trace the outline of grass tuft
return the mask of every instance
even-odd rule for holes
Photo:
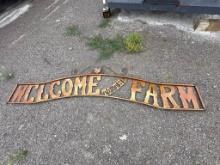
[[[124,49],[123,37],[119,36],[114,37],[116,38],[111,39],[107,38],[108,39],[104,39],[101,35],[98,35],[91,38],[89,38],[87,45],[92,49],[99,49],[100,59],[107,59],[111,57],[115,52],[119,51],[123,51]]]
[[[26,158],[28,154],[28,150],[19,150],[18,152],[14,154],[9,156],[9,158],[7,162],[7,165],[15,165],[20,164],[21,161],[25,159],[26,159]]]
[[[109,26],[110,24],[110,19],[102,19],[99,24],[98,27],[101,28],[105,28]]]
[[[144,39],[142,35],[138,33],[134,32],[135,33],[131,33],[126,36],[124,40],[125,48],[129,51],[127,52],[133,53],[137,53],[143,51],[144,47]]]
[[[0,69],[0,81],[7,80],[8,80],[14,77],[14,75],[8,71],[6,69],[4,66],[1,66]]]
[[[126,36],[127,37],[122,37],[118,35],[115,37],[111,39],[109,38],[104,38],[100,35],[95,36],[88,39],[87,45],[92,49],[96,49],[99,50],[100,59],[107,59],[111,57],[115,52],[126,51],[130,52],[131,53],[138,53],[144,50],[144,39],[142,35],[138,33],[131,33]]]
[[[80,32],[77,26],[73,25],[66,27],[66,30],[65,35],[68,36],[76,36],[80,35]]]

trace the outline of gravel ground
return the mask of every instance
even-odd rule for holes
[[[65,165],[69,164],[84,165],[98,164],[103,165],[149,165],[166,165],[170,164],[187,165],[195,164],[208,165],[220,165],[220,159],[220,39],[219,33],[204,33],[192,31],[191,23],[197,16],[173,14],[122,12],[112,18],[110,26],[104,29],[97,28],[101,20],[102,2],[97,0],[67,0],[63,1],[43,0],[30,1],[32,8],[12,23],[0,29],[0,63],[14,73],[14,78],[0,82],[0,161],[5,162],[10,155],[21,149],[26,149],[30,152],[22,164],[33,165]],[[6,102],[14,87],[17,83],[46,81],[73,74],[74,69],[82,70],[90,66],[92,67],[107,66],[120,73],[123,68],[128,68],[129,74],[156,82],[189,83],[197,85],[205,104],[206,112],[176,112],[157,110],[141,105],[115,100],[100,98],[80,98],[64,99],[36,105],[7,105]],[[86,46],[85,41],[82,37],[69,37],[64,35],[66,27],[73,24],[79,26],[82,35],[88,37],[99,33],[109,38],[118,34],[124,35],[130,32],[137,31],[145,36],[145,50],[139,54],[116,53],[108,60],[98,60],[98,52],[91,50]]]

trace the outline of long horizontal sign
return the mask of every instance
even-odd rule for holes
[[[181,84],[169,84],[155,83],[136,78],[134,78],[127,76],[116,75],[100,74],[85,74],[81,75],[75,75],[77,76],[63,78],[44,83],[38,83],[18,84],[15,89],[13,93],[9,99],[8,103],[23,104],[32,104],[46,102],[51,100],[55,100],[63,98],[75,97],[84,96],[90,96],[112,98],[138,103],[150,106],[156,108],[170,110],[188,110],[192,111],[195,110],[199,111],[204,110],[204,107],[200,96],[197,89],[195,85]]]

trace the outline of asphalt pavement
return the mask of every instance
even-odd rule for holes
[[[116,14],[111,18],[110,26],[103,28],[98,27],[102,18],[102,2],[98,0],[36,0],[23,2],[16,9],[26,6],[26,11],[13,21],[0,29],[0,64],[15,75],[12,79],[0,81],[0,161],[5,165],[11,154],[23,149],[28,150],[27,158],[20,164],[31,165],[146,165],[220,165],[220,37],[219,33],[199,32],[194,32],[192,23],[197,15],[184,15],[171,13],[121,12]],[[35,105],[17,105],[7,104],[7,100],[17,83],[36,82],[45,82],[66,76],[72,76],[75,70],[81,71],[89,67],[93,68],[102,66],[111,67],[116,73],[121,73],[124,68],[128,69],[128,74],[155,82],[195,84],[198,88],[205,105],[206,111],[200,112],[166,111],[158,110],[142,105],[103,98],[89,98],[83,97],[57,100]],[[145,37],[145,46],[144,51],[138,54],[116,53],[108,60],[99,60],[98,51],[89,49],[86,43],[85,38],[100,34],[106,37],[112,37],[118,34],[124,35],[136,31],[140,33]],[[77,25],[82,36],[65,36],[65,28],[71,25]]]

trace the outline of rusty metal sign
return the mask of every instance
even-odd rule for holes
[[[155,108],[167,110],[175,110],[196,111],[200,111],[204,110],[204,106],[196,86],[189,84],[174,84],[156,83],[133,77],[125,75],[111,74],[104,74],[100,72],[102,70],[97,69],[92,73],[75,75],[71,77],[67,77],[58,79],[43,83],[30,83],[18,84],[15,89],[8,101],[8,103],[15,104],[33,104],[45,102],[64,98],[77,97],[101,97],[117,99],[131,102],[143,104]]]

